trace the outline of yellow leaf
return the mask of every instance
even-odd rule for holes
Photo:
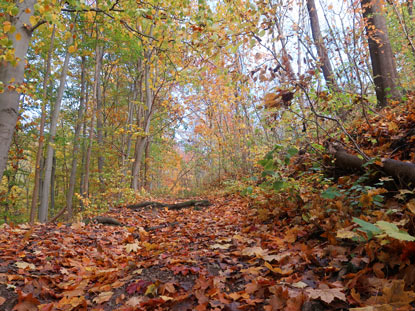
[[[4,23],[3,21],[3,29],[4,33],[6,33],[10,31],[11,27],[11,23],[9,21],[5,21]]]
[[[74,53],[76,51],[76,47],[73,45],[72,45],[68,48],[68,52],[70,53]]]
[[[356,233],[352,231],[350,231],[346,229],[341,229],[337,231],[337,238],[344,239],[351,239],[359,237],[360,236]]]
[[[37,17],[36,17],[32,15],[33,16],[30,16],[29,20],[32,26],[34,26],[37,22]]]
[[[31,13],[31,9],[30,8],[26,8],[25,12],[26,14],[30,14]]]
[[[15,35],[17,41],[20,41],[21,39],[21,34],[19,33],[17,33],[16,36]]]

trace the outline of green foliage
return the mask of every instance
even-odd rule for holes
[[[378,221],[374,224],[370,223],[358,218],[354,217],[352,221],[360,226],[358,229],[366,233],[368,239],[370,240],[375,236],[379,236],[385,234],[389,237],[402,241],[415,241],[415,237],[411,236],[406,232],[401,230],[394,224],[389,222],[383,221]]]

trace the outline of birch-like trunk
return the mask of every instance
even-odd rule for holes
[[[68,68],[70,56],[68,49],[72,42],[72,35],[68,41],[67,51],[66,51],[60,79],[60,84],[58,89],[58,93],[54,109],[52,114],[49,135],[50,135],[46,158],[45,171],[44,183],[42,191],[40,208],[39,209],[39,222],[46,222],[48,217],[49,195],[52,174],[53,156],[54,151],[53,146],[56,134],[58,120],[63,96],[64,92]]]
[[[9,17],[11,24],[15,27],[16,31],[12,33],[7,33],[8,39],[12,41],[14,50],[15,62],[4,61],[0,62],[0,81],[4,90],[0,95],[0,181],[6,168],[8,157],[8,153],[17,120],[19,107],[19,93],[16,88],[23,84],[25,64],[25,58],[31,38],[31,30],[27,28],[30,23],[30,16],[33,16],[35,0],[27,0],[23,1],[15,1],[19,11],[18,15],[14,17]],[[15,36],[19,34],[20,38]]]
[[[34,185],[33,189],[31,205],[30,214],[30,222],[33,223],[34,222],[36,213],[40,181],[41,169],[40,169],[44,143],[44,129],[46,121],[46,110],[47,94],[47,90],[49,82],[49,78],[51,70],[51,62],[54,43],[56,29],[56,25],[54,25],[52,30],[50,46],[47,57],[46,61],[44,77],[43,84],[43,88],[41,110],[41,118],[39,132],[38,147],[36,155],[35,170]]]
[[[103,128],[102,105],[101,78],[101,74],[103,55],[103,48],[97,42],[96,51],[96,61],[94,81],[94,99],[96,103],[96,109],[97,131],[97,139],[99,152],[98,153],[98,172],[101,192],[105,189],[105,184],[103,176],[104,161],[103,138]]]

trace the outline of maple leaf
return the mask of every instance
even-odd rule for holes
[[[37,267],[33,264],[25,262],[15,262],[15,265],[19,268],[24,270],[26,269],[35,270],[36,268]]]
[[[386,286],[382,289],[383,295],[381,296],[372,297],[367,300],[367,303],[372,305],[379,304],[386,304],[393,305],[395,308],[400,307],[407,306],[415,300],[415,292],[411,291],[404,291],[405,284],[405,280],[394,280],[390,283],[385,285]]]
[[[340,299],[338,300],[346,301],[346,297],[344,293],[342,292],[342,288],[324,288],[322,289],[307,289],[307,292],[310,298],[315,299],[320,299],[325,302],[329,304],[330,303],[336,298]]]
[[[40,301],[34,297],[33,298],[33,293],[26,294],[23,292],[19,290],[17,290],[18,296],[18,302],[11,311],[37,311],[38,309],[37,307],[40,303]]]
[[[228,249],[233,245],[231,244],[213,244],[215,245],[211,245],[210,248],[215,249]]]
[[[268,255],[268,251],[261,248],[261,247],[255,246],[257,247],[250,247],[243,249],[242,254],[242,255],[247,256],[255,256],[263,258],[261,257]]]
[[[132,252],[136,252],[140,249],[142,248],[140,247],[138,242],[134,242],[136,243],[132,243],[125,245],[126,250],[128,253]]]
[[[143,297],[138,297],[134,296],[136,297],[131,297],[131,298],[127,300],[126,305],[133,307],[138,307],[143,300]]]

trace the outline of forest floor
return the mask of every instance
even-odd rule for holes
[[[0,234],[0,310],[190,310],[304,310],[349,310],[353,307],[361,307],[354,310],[414,310],[411,304],[415,298],[415,292],[404,290],[403,280],[388,280],[387,266],[373,259],[375,250],[371,250],[371,245],[333,238],[324,234],[320,226],[291,214],[264,221],[258,220],[256,209],[252,207],[247,199],[231,195],[208,199],[214,204],[208,207],[183,209],[176,211],[163,208],[145,209],[137,211],[125,208],[115,208],[104,214],[120,221],[124,226],[114,226],[92,223],[17,225],[3,225]],[[415,269],[413,265],[407,272],[413,278]],[[404,260],[398,254],[389,260]],[[379,309],[364,306],[379,304]]]

